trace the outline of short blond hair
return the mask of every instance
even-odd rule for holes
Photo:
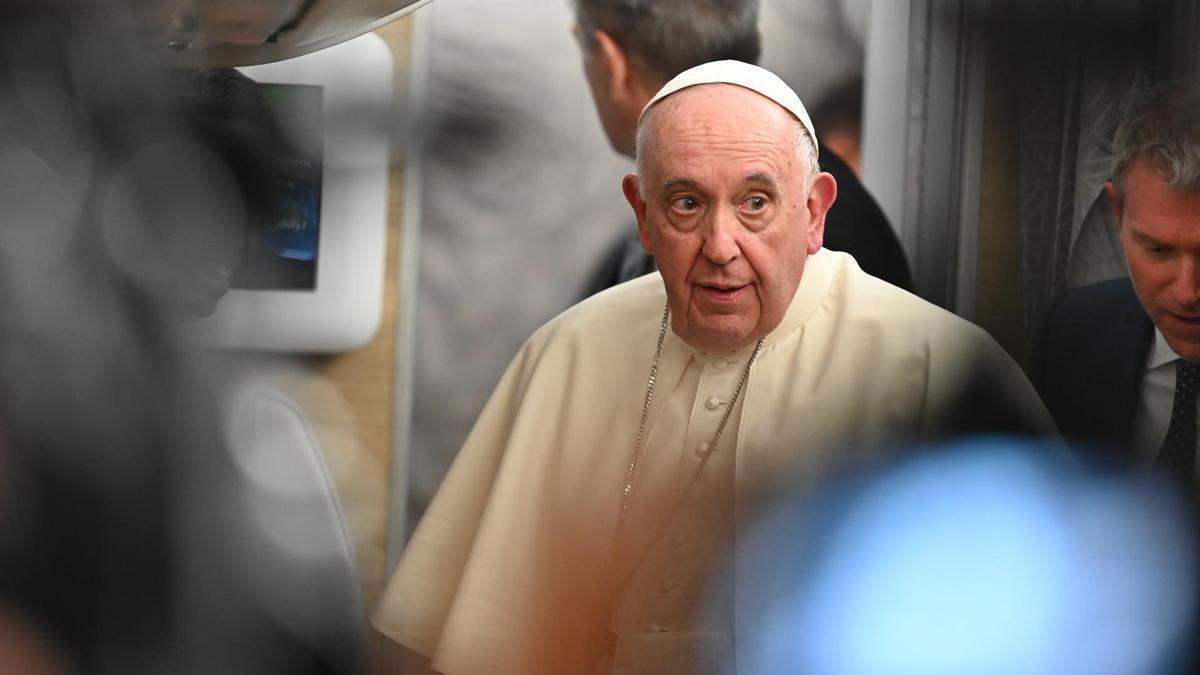
[[[1200,189],[1200,79],[1189,78],[1166,82],[1156,86],[1136,101],[1123,116],[1115,135],[1113,143],[1112,177],[1120,199],[1124,199],[1124,175],[1130,163],[1137,159],[1145,159],[1172,188],[1186,190]]]

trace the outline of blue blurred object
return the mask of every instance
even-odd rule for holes
[[[1098,475],[1066,460],[1058,448],[993,439],[955,445],[910,458],[879,473],[842,481],[810,500],[787,498],[771,502],[738,544],[738,673],[818,673],[829,675],[964,673],[1022,674],[1186,672],[1197,585],[1192,524],[1183,501],[1156,478],[1146,475]]]
[[[278,180],[276,196],[276,211],[265,236],[267,245],[276,255],[298,261],[315,261],[317,257],[321,200],[323,149],[323,134],[321,115],[323,93],[321,87],[306,85],[258,84],[290,142],[286,147],[278,149],[283,164],[288,167],[286,179]]]
[[[266,237],[268,245],[278,256],[300,261],[315,261],[317,257],[320,201],[320,184],[316,180],[306,182],[293,182],[292,187],[279,196],[279,216]]]

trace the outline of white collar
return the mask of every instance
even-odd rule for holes
[[[1171,349],[1160,330],[1156,326],[1155,331],[1155,338],[1147,361],[1146,370],[1152,370],[1170,364],[1182,358]]]

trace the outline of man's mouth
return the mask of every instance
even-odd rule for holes
[[[1194,315],[1186,315],[1173,312],[1168,312],[1168,314],[1178,321],[1182,323],[1200,328],[1200,314]]]
[[[706,284],[702,283],[697,285],[704,295],[715,301],[722,302],[729,302],[738,299],[749,286],[749,284],[738,284],[724,283]]]

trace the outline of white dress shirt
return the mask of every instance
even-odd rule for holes
[[[1167,432],[1173,405],[1176,380],[1176,363],[1181,357],[1170,348],[1161,332],[1156,327],[1154,341],[1147,359],[1145,374],[1142,381],[1140,402],[1134,419],[1133,442],[1137,457],[1147,463],[1153,463],[1157,457]]]

